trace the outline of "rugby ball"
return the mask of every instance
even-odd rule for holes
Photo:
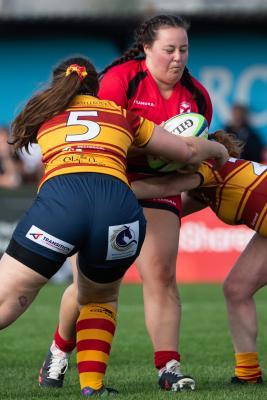
[[[163,126],[166,130],[175,135],[180,135],[186,137],[200,137],[204,139],[208,139],[208,123],[204,116],[200,114],[196,113],[183,113],[175,116],[166,121]],[[161,172],[172,172],[183,166],[177,163],[168,161],[158,157],[150,155],[148,155],[147,158],[148,163],[151,168]]]

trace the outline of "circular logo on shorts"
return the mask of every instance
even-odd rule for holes
[[[120,228],[114,231],[113,235],[111,237],[111,246],[115,249],[119,251],[125,251],[137,244],[137,242],[135,238],[135,232],[128,226],[125,225]]]

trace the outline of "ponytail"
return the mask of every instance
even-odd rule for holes
[[[33,95],[21,112],[12,123],[12,140],[15,150],[25,147],[26,151],[29,151],[29,145],[36,142],[36,137],[39,129],[42,124],[54,116],[64,111],[70,104],[77,94],[86,93],[96,96],[98,91],[99,85],[97,73],[93,65],[90,61],[82,57],[71,58],[61,63],[53,72],[53,79],[47,89]]]

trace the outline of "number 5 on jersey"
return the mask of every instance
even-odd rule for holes
[[[74,111],[70,112],[69,117],[66,124],[67,126],[80,125],[84,126],[88,129],[85,133],[81,134],[70,134],[66,135],[65,140],[67,142],[85,141],[93,139],[100,133],[101,128],[99,124],[90,120],[84,119],[81,118],[83,117],[87,117],[98,116],[98,115],[97,111]]]

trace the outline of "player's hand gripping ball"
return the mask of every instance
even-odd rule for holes
[[[176,135],[180,135],[186,137],[200,137],[208,140],[208,123],[204,116],[200,114],[196,113],[184,113],[173,117],[166,121],[163,127],[172,134]],[[151,155],[147,156],[148,163],[151,168],[161,172],[172,172],[178,169],[183,167],[183,165],[178,163],[173,162]]]

